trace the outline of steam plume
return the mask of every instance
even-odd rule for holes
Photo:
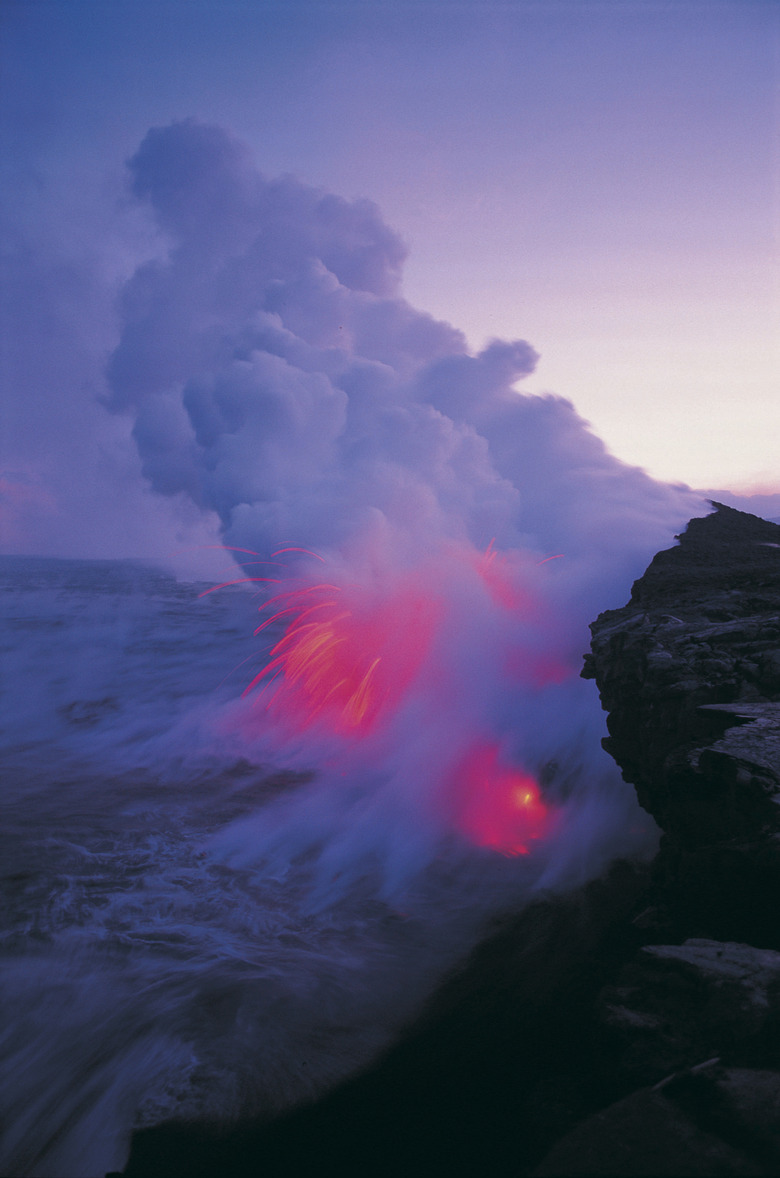
[[[292,764],[297,756],[324,771],[305,796],[224,837],[224,852],[243,862],[317,851],[328,880],[381,859],[390,892],[429,860],[453,809],[466,765],[509,762],[537,775],[553,761],[571,786],[563,762],[580,765],[579,802],[558,798],[566,813],[591,813],[577,844],[592,847],[621,805],[592,801],[610,772],[601,754],[599,709],[577,676],[589,622],[602,608],[619,604],[653,552],[671,543],[674,531],[706,505],[686,488],[660,484],[614,457],[562,397],[521,395],[514,384],[533,371],[538,356],[526,341],[493,341],[472,356],[460,331],[410,306],[399,292],[404,247],[369,200],[347,201],[287,177],[268,181],[256,170],[248,150],[224,130],[190,120],[150,131],[130,163],[134,195],[148,204],[169,242],[169,254],[139,267],[122,294],[122,336],[110,362],[111,409],[134,414],[134,434],[147,479],[163,495],[185,495],[220,518],[225,544],[257,553],[246,564],[287,546],[315,549],[328,566],[315,575],[347,596],[357,585],[403,627],[404,609],[394,595],[399,579],[414,577],[416,594],[435,608],[425,663],[377,726],[360,741],[324,734],[321,723],[291,725],[270,711],[261,723],[251,698],[232,729],[234,739],[259,739]],[[576,855],[564,816],[555,845],[569,848],[543,878]],[[290,588],[306,584],[307,568],[298,566]],[[485,551],[499,556],[499,566],[479,565]],[[565,669],[558,675],[539,675],[541,665]],[[486,738],[494,752],[474,752]]]

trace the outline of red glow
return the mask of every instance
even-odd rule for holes
[[[511,652],[505,663],[505,668],[508,675],[520,681],[528,682],[537,687],[562,683],[574,674],[574,668],[552,655],[541,653],[523,652]]]
[[[521,616],[526,622],[532,619],[539,623],[542,616],[539,602],[533,595],[520,585],[507,557],[495,549],[495,541],[491,540],[485,552],[477,561],[475,566],[494,603],[507,611]],[[503,668],[509,676],[518,681],[529,682],[538,687],[560,683],[572,675],[573,669],[552,653],[524,649],[508,651]],[[563,553],[543,559],[539,564],[562,558]]]
[[[257,701],[277,723],[280,735],[336,737],[345,758],[339,773],[346,777],[365,754],[371,763],[381,745],[358,743],[375,734],[382,740],[417,739],[417,724],[431,764],[427,772],[431,790],[441,799],[437,814],[475,844],[509,856],[528,855],[534,841],[549,834],[553,817],[530,774],[502,760],[498,738],[467,741],[472,717],[463,705],[473,691],[473,723],[481,734],[489,733],[495,695],[503,695],[507,675],[526,690],[561,681],[572,672],[557,655],[555,636],[539,593],[532,591],[519,559],[497,552],[492,542],[484,554],[456,545],[401,577],[385,568],[362,582],[327,581],[304,584],[272,596],[262,608],[257,634],[278,622],[285,626],[266,663],[245,690],[245,695],[259,687]],[[488,645],[482,653],[472,639],[481,633]],[[468,642],[457,650],[459,634],[465,630]],[[471,750],[457,762],[456,748]]]
[[[456,822],[464,834],[477,845],[491,848],[509,856],[528,854],[532,842],[543,837],[549,828],[551,817],[548,808],[541,799],[538,785],[529,774],[500,762],[498,748],[486,742],[476,747],[465,759],[458,770],[456,791],[460,804]]]
[[[476,568],[495,604],[507,610],[528,614],[534,610],[535,604],[531,596],[520,587],[505,556],[496,550],[494,541],[492,539],[485,552],[477,561]]]
[[[318,720],[341,734],[368,730],[385,712],[397,706],[428,651],[436,621],[437,603],[407,584],[389,594],[322,584],[281,596],[282,607],[258,629],[285,615],[294,615],[284,635],[271,650],[271,659],[246,690],[279,675],[280,682],[269,706],[280,710],[301,729]]]

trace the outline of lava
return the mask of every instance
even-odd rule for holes
[[[455,824],[473,843],[511,856],[528,854],[533,841],[545,837],[551,825],[551,811],[541,798],[539,787],[533,777],[518,768],[502,763],[498,747],[490,742],[483,742],[476,745],[459,766],[454,783],[456,807]]]
[[[246,688],[245,695],[261,684],[278,683],[268,707],[282,712],[302,730],[318,722],[343,735],[368,731],[397,706],[426,656],[436,627],[437,602],[409,583],[392,592],[371,592],[356,585],[340,586],[324,583],[298,589],[271,599],[265,606],[281,602],[282,607],[264,621],[258,631],[285,616],[291,617],[283,637],[272,647],[270,660]]]
[[[340,777],[350,780],[358,766],[375,768],[380,737],[384,755],[393,742],[423,741],[433,750],[421,788],[437,801],[442,821],[475,844],[508,855],[527,855],[533,842],[549,834],[551,814],[532,775],[504,759],[501,729],[493,729],[494,702],[514,682],[526,690],[540,689],[572,673],[556,655],[540,593],[515,559],[496,552],[492,542],[485,553],[457,546],[404,573],[389,570],[348,580],[331,568],[329,581],[295,582],[289,590],[274,595],[260,608],[264,617],[256,633],[281,623],[285,631],[272,647],[268,660],[247,686],[278,731],[296,737],[309,736],[312,760],[317,761],[320,736],[327,736],[332,751],[335,737]],[[474,617],[487,618],[483,644],[464,653],[457,638],[474,630]],[[465,700],[474,700],[470,715],[464,712]]]

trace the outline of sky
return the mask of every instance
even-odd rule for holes
[[[778,105],[780,8],[772,1],[543,0],[222,0],[5,0],[0,9],[3,31],[2,129],[9,264],[3,287],[3,492],[8,509],[4,550],[83,555],[152,555],[217,534],[190,500],[172,504],[150,490],[127,416],[108,413],[107,367],[123,332],[121,293],[139,265],[170,248],[162,229],[130,192],[127,165],[150,130],[188,119],[220,127],[244,143],[265,178],[286,175],[348,199],[369,198],[406,248],[402,292],[411,305],[455,326],[475,353],[494,338],[527,340],[540,357],[522,392],[567,397],[616,457],[664,481],[739,492],[780,492],[778,362]]]

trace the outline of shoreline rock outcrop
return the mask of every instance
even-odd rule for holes
[[[677,935],[743,941],[780,950],[780,908],[771,899],[780,896],[780,526],[717,504],[713,515],[691,521],[676,548],[659,553],[635,585],[626,608],[604,612],[592,626],[592,652],[586,657],[583,676],[596,678],[610,733],[605,745],[664,834],[653,872],[658,886],[658,920],[670,925]]]
[[[714,514],[690,522],[677,547],[657,554],[623,609],[604,612],[591,627],[593,640],[582,675],[595,679],[609,720],[606,747],[664,833],[642,910],[632,919],[648,940],[598,997],[596,1015],[618,1084],[628,1095],[570,1129],[532,1173],[536,1175],[687,1174],[772,1174],[780,1172],[780,526],[714,503]]]

